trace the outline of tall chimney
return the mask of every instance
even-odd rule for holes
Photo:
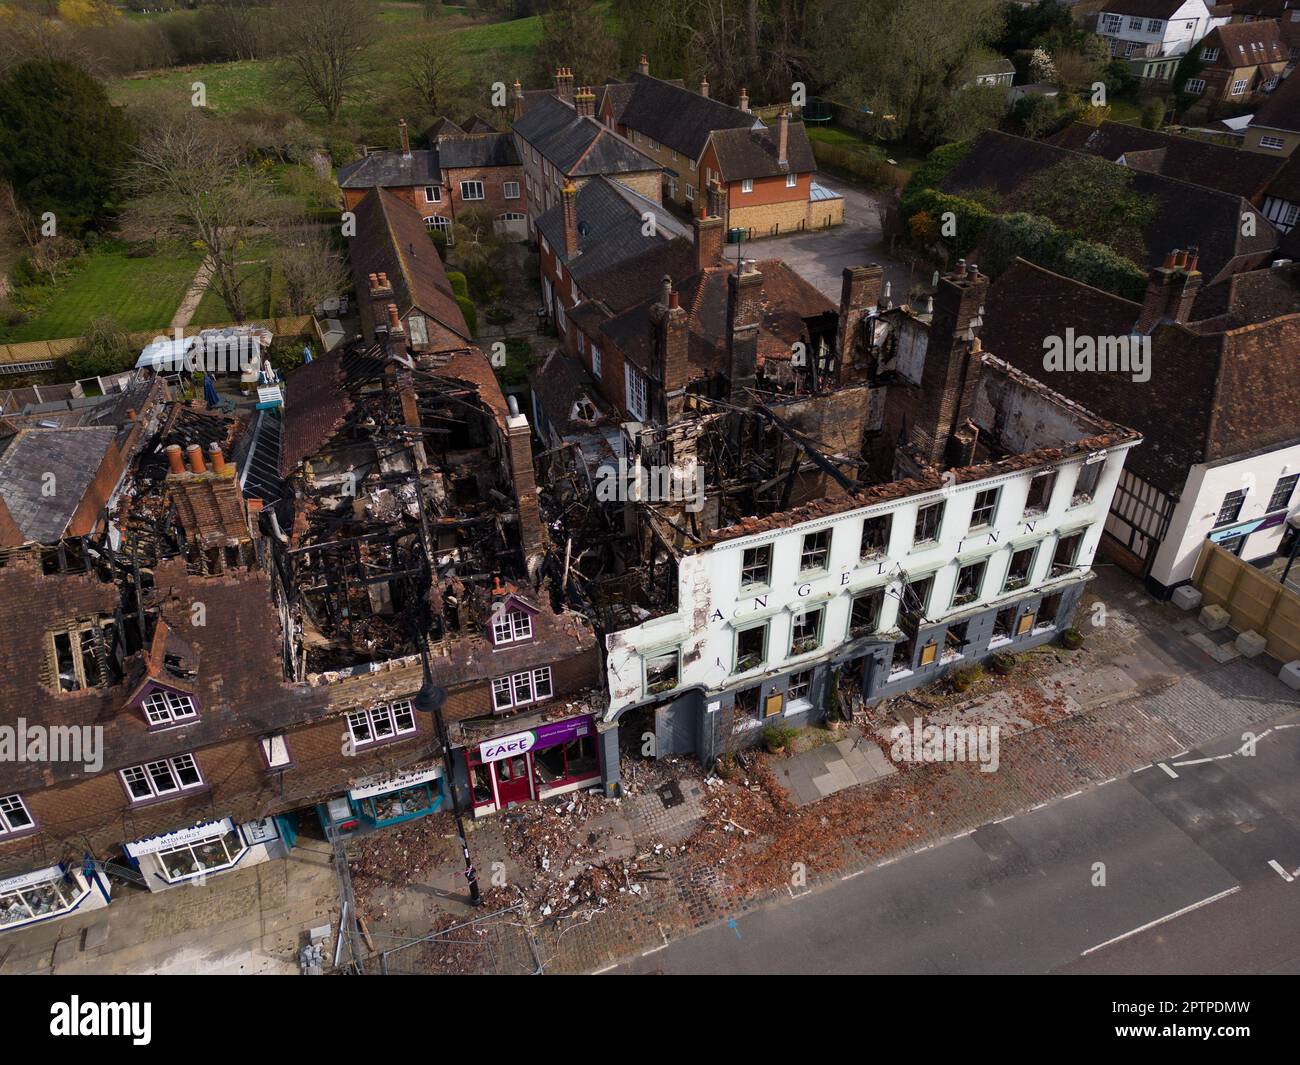
[[[638,72],[643,75],[649,75],[650,71],[650,67],[648,58],[644,53],[639,57],[638,68]]]
[[[749,98],[747,88],[742,87],[740,90],[738,107],[742,111],[748,113],[750,109],[749,106]]]
[[[523,117],[524,111],[524,95],[520,79],[516,78],[513,87],[513,95],[514,117],[516,121]]]
[[[732,403],[747,404],[750,400],[745,390],[754,386],[756,380],[758,331],[761,314],[762,276],[754,267],[751,261],[745,260],[740,273],[728,274],[727,331],[727,347],[729,364],[730,397]]]
[[[557,68],[555,76],[556,95],[563,101],[571,104],[573,100],[573,75],[571,69],[566,67]]]
[[[197,474],[202,474],[206,472],[206,467],[204,461],[201,446],[196,443],[191,443],[186,449],[186,454],[189,460],[189,467],[192,473]]]
[[[570,259],[577,255],[579,247],[579,237],[576,205],[577,189],[570,181],[561,192],[563,212],[565,255],[566,259]]]
[[[679,419],[685,412],[686,390],[689,379],[689,325],[687,311],[680,306],[679,294],[672,286],[671,276],[664,275],[660,301],[651,308],[651,316],[656,328],[655,339],[659,373],[664,391],[666,420],[671,424]]]
[[[715,178],[708,182],[706,191],[705,202],[706,217],[725,218],[725,206],[724,195],[721,185]]]
[[[877,310],[883,283],[883,268],[875,263],[863,266],[843,268],[837,332],[837,367],[838,383],[849,383],[857,356],[862,322]]]
[[[400,318],[398,308],[396,304],[391,302],[387,304],[387,311],[388,329],[390,336],[399,335],[404,335],[404,327]]]
[[[702,77],[699,88],[700,95],[706,98],[709,98],[709,83],[707,77]]]
[[[169,466],[170,474],[179,476],[185,474],[185,463],[181,447],[177,443],[166,446],[165,451]]]
[[[1167,255],[1162,266],[1151,271],[1136,330],[1140,334],[1149,334],[1161,321],[1184,324],[1189,320],[1193,304],[1199,292],[1203,279],[1198,267],[1200,257],[1196,248],[1184,250],[1175,249]]]
[[[508,400],[507,441],[510,471],[518,508],[521,545],[530,577],[535,579],[544,560],[547,539],[542,522],[532,454],[531,432],[527,418],[519,411],[517,399],[512,395]]]
[[[409,134],[406,120],[404,118],[399,120],[399,132],[400,136],[402,153],[404,158],[411,158],[412,154],[410,145]]]
[[[593,117],[595,109],[595,94],[588,86],[579,90],[575,98],[575,110],[579,116]]]
[[[693,220],[694,238],[696,253],[696,270],[701,271],[719,265],[722,258],[722,246],[724,222],[721,217],[711,214],[705,217],[698,217]]]
[[[789,109],[783,106],[779,114],[777,126],[778,140],[778,165],[783,169],[788,168]]]

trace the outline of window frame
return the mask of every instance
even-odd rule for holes
[[[205,789],[207,784],[194,754],[189,752],[126,767],[118,771],[131,807],[170,799]],[[165,767],[176,787],[160,791],[157,782],[157,767]],[[147,786],[149,790],[149,795],[137,795],[132,788],[132,779]],[[192,774],[196,780],[186,785],[182,780],[183,774]]]
[[[733,643],[733,658],[732,675],[741,674],[764,668],[768,659],[770,628],[770,621],[766,619],[760,622],[736,627]],[[748,634],[757,631],[761,631],[761,647],[756,663],[742,666],[741,649],[741,640]]]
[[[794,658],[814,653],[820,649],[824,640],[826,612],[825,603],[811,608],[795,610],[791,616],[789,647],[787,657]],[[812,632],[801,637],[797,636],[797,630],[807,628],[807,620],[813,619]],[[795,647],[799,640],[809,645],[802,648]]]
[[[995,527],[997,514],[1002,490],[1001,485],[979,490],[975,493],[968,532],[974,532]],[[991,502],[981,504],[980,499],[991,494],[992,498]],[[987,512],[987,520],[977,520],[981,512]]]
[[[1057,469],[1048,469],[1036,472],[1030,477],[1023,513],[1024,518],[1038,517],[1049,513],[1054,498],[1058,474]],[[1036,507],[1033,501],[1035,493],[1035,486],[1045,482],[1047,486],[1041,507]]]
[[[485,184],[482,180],[470,179],[460,181],[460,197],[463,202],[476,202],[486,199],[486,193]],[[467,192],[467,187],[472,188],[477,185],[477,195],[472,195]]]
[[[0,839],[10,839],[37,831],[37,823],[21,794],[16,792],[10,794],[0,795]],[[19,813],[27,819],[25,824],[15,825],[12,818],[15,813]]]
[[[198,719],[198,702],[191,694],[174,691],[164,686],[156,686],[140,703],[140,708],[146,722],[151,729],[164,729],[193,722]],[[163,701],[164,705],[157,721],[151,714],[148,703],[160,697]],[[188,704],[189,713],[178,713],[172,704],[173,700]]]
[[[983,590],[987,580],[988,566],[988,557],[983,557],[963,564],[959,563],[952,594],[951,608],[956,609],[979,602],[983,597]],[[964,595],[961,592],[963,572],[973,569],[979,570],[973,591]]]
[[[1013,548],[1009,554],[1007,567],[1004,577],[1002,589],[1003,594],[1030,586],[1032,583],[1034,570],[1037,562],[1037,555],[1041,545],[1041,541],[1018,548]],[[1029,552],[1029,561],[1025,571],[1025,575],[1021,583],[1012,584],[1012,573],[1015,557],[1025,552]]]
[[[424,188],[424,203],[431,204],[441,203],[441,191],[439,187],[435,185],[426,185]]]
[[[517,181],[503,181],[503,199],[511,200],[520,198],[520,183]],[[514,190],[512,194],[511,190],[512,186]]]
[[[1248,494],[1245,488],[1225,493],[1215,517],[1213,527],[1218,528],[1231,525],[1238,521]],[[1229,500],[1236,497],[1235,506],[1231,507],[1231,516],[1225,517],[1230,508]]]
[[[346,712],[344,716],[354,751],[380,744],[397,741],[418,733],[412,700],[403,699]],[[361,722],[355,719],[363,719],[368,734],[366,738],[359,738],[357,727]],[[409,723],[409,727],[400,727],[399,718]],[[378,725],[382,724],[386,727],[382,730]]]
[[[914,520],[913,539],[912,548],[926,547],[939,543],[941,539],[946,507],[946,500],[940,499],[924,505],[918,506]],[[934,524],[933,535],[922,536],[923,526],[923,515],[932,512],[937,512],[938,517]]]
[[[1281,510],[1289,510],[1297,486],[1300,482],[1300,473],[1280,476],[1275,485],[1266,508],[1266,514]],[[1283,486],[1289,482],[1289,487],[1283,493]]]
[[[748,194],[753,192],[754,182],[752,178],[743,178],[741,184],[741,192],[744,194]]]
[[[802,535],[799,564],[799,573],[800,577],[819,575],[828,573],[830,554],[833,543],[833,527],[808,532]],[[809,539],[818,539],[825,538],[824,546],[809,548]],[[810,555],[815,558],[820,554],[820,563],[811,566],[806,563]]]
[[[862,529],[860,533],[859,554],[859,561],[868,561],[887,556],[893,531],[894,511],[888,511],[884,513],[864,518]],[[879,546],[868,548],[867,544],[868,536],[868,529],[873,527],[877,523],[883,523],[880,527],[881,534]]]
[[[750,592],[756,589],[763,589],[770,588],[772,568],[773,546],[770,542],[743,549],[741,557],[741,566],[740,587],[742,591]],[[760,564],[763,575],[763,580],[753,580],[746,576],[750,570],[758,570],[760,563],[747,561],[752,551],[756,557],[761,556],[766,559]]]

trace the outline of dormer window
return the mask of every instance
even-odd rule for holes
[[[162,688],[157,688],[143,699],[140,705],[147,721],[151,727],[163,727],[197,719],[198,707],[192,696]]]
[[[532,635],[531,615],[521,610],[506,610],[498,613],[493,622],[492,630],[494,644],[501,645],[531,639]]]

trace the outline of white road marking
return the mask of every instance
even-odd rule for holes
[[[855,872],[842,876],[840,881],[845,881],[853,879],[863,874],[868,870],[862,869]]]
[[[601,969],[594,971],[593,975],[598,975],[606,973],[618,967],[618,962]]]
[[[1241,886],[1237,885],[1229,889],[1180,909],[1085,950],[1081,953],[1081,957],[1087,956],[1108,946],[1126,939],[1200,908],[1240,891]]]
[[[1179,775],[1171,768],[1166,764],[1162,762],[1156,764],[1171,778],[1178,779]]]
[[[669,944],[665,943],[661,945],[643,952],[641,956],[646,957],[652,954],[666,949]]]
[[[1283,878],[1283,880],[1289,883],[1294,881],[1295,877],[1289,873],[1275,860],[1269,860],[1268,865]]]

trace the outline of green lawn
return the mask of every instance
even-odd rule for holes
[[[90,321],[97,317],[114,317],[128,332],[167,328],[200,263],[197,254],[163,254],[142,258],[130,258],[121,249],[106,249],[89,254],[54,286],[23,290],[18,302],[33,305],[31,319],[17,326],[0,326],[0,343],[80,337]]]
[[[240,276],[243,281],[241,288],[244,298],[246,319],[264,319],[272,316],[271,301],[271,266],[269,261],[243,263],[240,267]],[[234,319],[215,285],[209,284],[189,325],[195,327],[230,324]]]

